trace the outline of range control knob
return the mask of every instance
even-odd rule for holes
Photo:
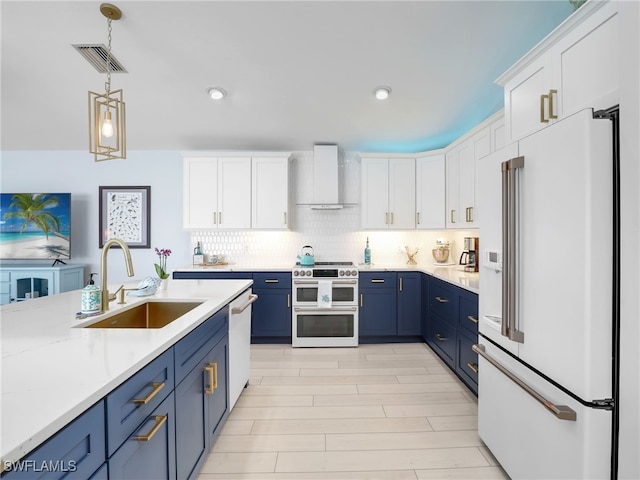
[[[352,272],[352,276],[357,276],[358,274],[357,270],[353,270]]]
[[[344,270],[339,270],[339,276],[344,276],[345,274]]]
[[[346,276],[350,276],[351,275],[351,271],[349,270],[348,270],[345,272]]]
[[[311,270],[307,270],[306,272],[306,276],[310,276],[312,275],[312,271]]]
[[[299,272],[296,270],[293,271],[293,276],[299,276]]]

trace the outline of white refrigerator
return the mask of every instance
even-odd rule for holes
[[[479,231],[483,246],[480,253],[479,342],[474,348],[479,354],[479,387],[478,400],[479,434],[512,479],[592,479],[617,478],[617,413],[615,400],[618,387],[619,267],[619,246],[617,170],[617,108],[604,112],[580,111],[480,160],[476,166]]]

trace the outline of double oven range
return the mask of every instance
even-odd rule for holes
[[[292,346],[297,347],[325,347],[358,346],[358,268],[351,262],[316,262],[313,267],[295,266],[292,271]]]

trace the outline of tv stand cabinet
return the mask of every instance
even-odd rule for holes
[[[84,280],[84,265],[61,265],[51,266],[20,264],[0,264],[0,305],[17,302],[83,288]]]

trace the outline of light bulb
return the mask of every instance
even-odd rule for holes
[[[214,100],[219,100],[225,97],[227,92],[223,89],[219,87],[213,87],[208,90],[208,93],[210,97]]]
[[[105,113],[103,123],[101,129],[102,136],[110,138],[111,137],[112,137],[114,132],[113,127],[111,116],[111,113],[108,109]]]
[[[374,91],[376,98],[382,100],[388,98],[388,97],[390,93],[390,88],[386,87],[379,87]]]

